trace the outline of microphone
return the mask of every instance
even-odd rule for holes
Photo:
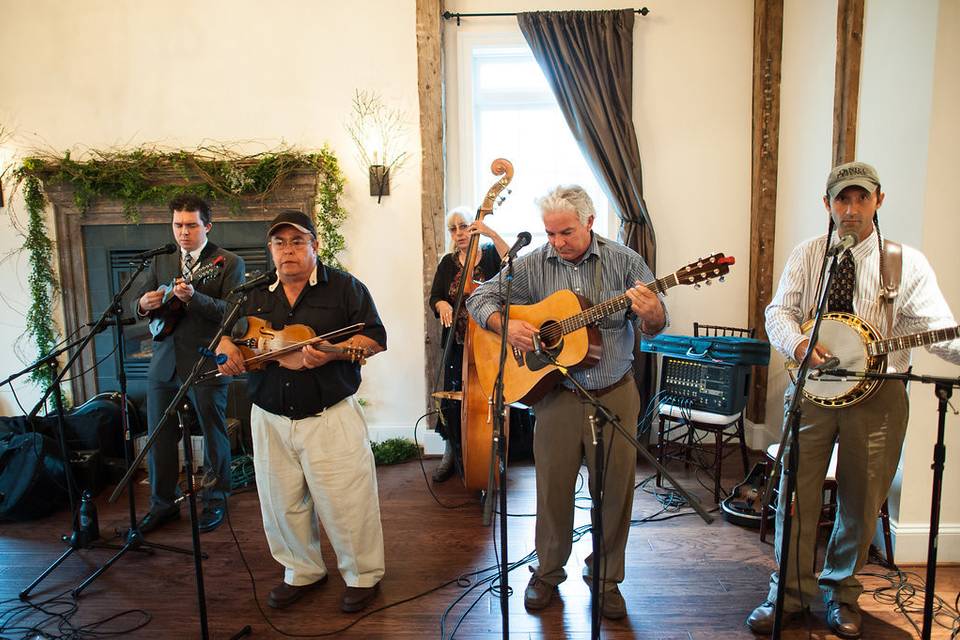
[[[234,288],[229,292],[230,294],[242,292],[257,288],[270,282],[275,278],[275,271],[269,271],[260,274],[250,279]]]
[[[132,257],[132,261],[137,261],[146,260],[158,255],[171,254],[178,250],[178,246],[173,243],[169,243],[161,247],[139,253]]]
[[[840,241],[830,248],[827,253],[828,256],[835,256],[853,247],[858,241],[857,235],[851,233],[843,236]]]
[[[504,265],[515,258],[520,249],[521,249],[531,243],[532,237],[529,232],[524,231],[518,234],[517,239],[513,245],[508,251],[501,261],[501,265]]]
[[[839,358],[835,356],[831,356],[818,365],[810,367],[812,370],[819,371],[823,371],[836,369],[841,365]]]

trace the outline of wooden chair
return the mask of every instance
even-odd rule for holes
[[[686,469],[694,462],[694,455],[712,455],[711,465],[699,464],[712,475],[714,482],[713,494],[715,502],[720,503],[722,490],[720,485],[723,459],[732,452],[724,452],[725,445],[736,441],[740,452],[745,475],[750,472],[744,433],[743,410],[727,416],[707,411],[693,410],[670,404],[662,404],[659,409],[659,417],[657,455],[658,461],[662,464],[669,460],[683,460]],[[695,322],[693,335],[697,337],[704,336],[730,336],[754,338],[754,329],[702,324]],[[712,435],[713,444],[712,453],[704,441]],[[662,486],[659,472],[656,478],[657,487]]]
[[[837,508],[837,479],[838,445],[835,443],[823,486],[823,501],[818,527],[823,528],[828,526],[831,531],[835,521]],[[883,538],[885,559],[889,566],[895,567],[894,553],[889,519],[888,502],[885,498],[878,515],[880,519]],[[774,443],[767,448],[765,462],[767,469],[767,475],[774,471],[774,467],[779,451],[779,443]],[[778,489],[778,484],[774,483],[771,493],[770,504],[764,507],[775,514]],[[765,542],[768,526],[768,518],[761,518],[760,535],[761,542]],[[814,553],[814,563],[818,560],[816,547]],[[816,542],[819,546],[819,535]]]

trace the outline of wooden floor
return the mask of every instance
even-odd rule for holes
[[[257,597],[270,621],[266,623],[254,600],[251,583],[228,525],[200,538],[209,559],[203,562],[210,638],[228,638],[248,624],[255,638],[281,638],[284,634],[333,634],[345,638],[441,638],[440,617],[449,608],[443,638],[449,638],[459,618],[474,604],[453,637],[471,640],[501,637],[501,617],[498,597],[452,583],[425,596],[370,615],[337,634],[359,616],[340,613],[337,603],[344,584],[334,569],[328,584],[282,612],[265,607],[266,594],[281,578],[281,569],[271,558],[264,540],[256,492],[245,492],[231,498],[231,518],[234,531],[256,581]],[[750,610],[764,599],[768,575],[773,566],[771,545],[759,543],[758,534],[718,519],[709,527],[693,515],[633,527],[628,546],[626,579],[622,586],[630,614],[624,621],[603,623],[602,638],[713,639],[753,637],[743,623]],[[387,573],[374,609],[412,598],[465,574],[495,565],[494,529],[482,526],[480,508],[454,479],[438,487],[439,496],[448,503],[471,502],[468,507],[450,510],[439,507],[429,494],[418,462],[379,469],[382,518],[386,542]],[[147,626],[122,636],[129,638],[201,638],[193,558],[159,550],[152,555],[129,552],[82,593],[72,622],[76,627],[134,608],[150,614]],[[509,638],[590,638],[589,591],[579,574],[582,560],[590,551],[589,535],[576,543],[567,569],[570,577],[559,589],[559,597],[540,614],[528,614],[522,605],[522,591],[530,575],[525,565],[510,572]],[[0,624],[9,626],[18,593],[65,549],[58,536],[68,527],[65,511],[40,521],[0,524]],[[32,593],[33,603],[70,590],[112,555],[107,549],[86,549],[76,552]],[[866,594],[860,599],[865,612],[864,639],[917,638],[904,616]],[[533,514],[534,482],[532,463],[519,463],[510,469],[509,513]],[[509,560],[517,561],[533,550],[534,518],[520,515],[509,519]],[[127,501],[108,505],[106,490],[97,498],[101,532],[106,536],[127,525]],[[148,536],[151,542],[190,547],[187,518]],[[784,638],[832,638],[820,612],[785,633]],[[960,583],[960,568],[943,567],[938,571],[938,592],[952,604]],[[634,513],[637,519],[656,513],[660,505],[648,495],[638,491]],[[100,630],[124,629],[146,618],[142,612],[115,620]],[[709,494],[688,475],[685,481],[701,497]],[[146,486],[137,485],[138,508],[146,504]],[[331,549],[324,547],[328,566],[336,566]],[[588,511],[578,510],[577,525],[587,522]],[[950,633],[938,627],[933,637],[946,638]],[[641,464],[638,479],[650,474]],[[877,565],[868,565],[867,571],[883,571]]]

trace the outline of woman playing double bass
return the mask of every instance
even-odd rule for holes
[[[454,323],[453,308],[463,271],[467,250],[472,236],[483,235],[494,243],[481,246],[479,259],[473,274],[473,280],[484,281],[494,276],[499,270],[501,257],[510,249],[507,243],[492,229],[481,220],[475,221],[472,213],[467,207],[459,207],[450,211],[445,220],[449,234],[448,253],[440,260],[434,277],[429,304],[444,327],[441,345],[445,344],[451,327],[455,324],[455,337],[448,361],[444,365],[444,389],[448,391],[459,391],[462,387],[462,372],[463,344],[467,321],[466,307],[462,306],[458,317]],[[438,420],[436,430],[446,442],[443,457],[432,477],[435,482],[444,482],[461,466],[460,433],[460,403],[444,399],[441,404],[443,419]]]

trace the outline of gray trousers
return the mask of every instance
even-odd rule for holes
[[[537,499],[535,542],[539,563],[535,573],[543,581],[556,586],[566,579],[565,565],[571,552],[574,515],[574,492],[577,478],[584,456],[590,476],[589,485],[591,496],[596,495],[595,476],[595,449],[588,417],[594,413],[593,407],[571,392],[557,387],[534,406],[536,421],[534,441]],[[624,579],[625,550],[630,526],[636,470],[636,450],[610,424],[603,427],[603,445],[610,455],[605,457],[604,486],[602,513],[604,558],[599,567],[604,590],[611,590]],[[635,433],[640,401],[635,384],[631,380],[598,399],[612,412],[619,417],[624,428],[630,433]],[[592,557],[587,557],[585,575],[592,575],[594,564]]]
[[[784,611],[795,611],[812,603],[822,590],[824,599],[855,605],[863,589],[855,574],[865,566],[880,507],[887,495],[899,461],[907,424],[908,410],[906,390],[902,382],[889,380],[869,399],[849,407],[827,409],[802,399],[796,499],[785,582]],[[823,496],[822,488],[835,441],[838,443],[837,484],[837,514],[826,552],[824,566],[818,581],[814,571],[814,551]],[[777,518],[775,551],[779,565],[783,523],[786,506],[786,476],[781,476]],[[779,576],[775,571],[770,578],[769,601],[775,602]],[[790,386],[785,395],[785,407],[789,406],[792,390]],[[788,446],[783,459],[787,464]]]
[[[216,483],[204,491],[201,496],[204,503],[222,501],[229,495],[231,487],[231,455],[229,438],[226,431],[226,407],[228,384],[212,385],[195,385],[187,394],[196,412],[205,441],[204,466],[208,474],[216,475]],[[151,486],[151,510],[160,512],[172,509],[178,492],[179,462],[178,448],[180,437],[177,418],[175,414],[171,420],[172,424],[165,425],[148,455],[148,467]],[[173,381],[167,382],[150,380],[147,400],[148,416],[148,433],[152,435],[157,428],[164,411],[176,394],[179,387],[179,379],[175,376]]]

